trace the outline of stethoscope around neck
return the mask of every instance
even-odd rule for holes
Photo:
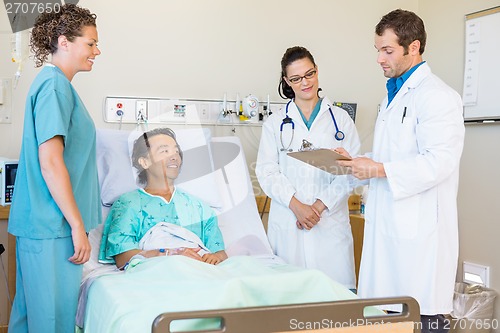
[[[280,126],[280,140],[282,148],[281,147],[280,151],[287,151],[291,152],[293,150],[290,147],[293,141],[295,124],[292,118],[288,116],[288,111],[290,103],[293,102],[293,99],[286,104],[286,114],[285,119],[284,117]],[[340,131],[334,115],[330,105],[328,105],[330,114],[335,127],[336,132],[334,136],[337,141],[341,141],[345,139],[345,134],[341,131]],[[283,132],[283,129],[286,124],[291,124],[292,131],[292,135],[288,145],[285,149],[282,136]]]

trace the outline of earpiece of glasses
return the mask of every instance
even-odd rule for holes
[[[309,79],[313,78],[316,75],[317,71],[318,70],[314,69],[308,72],[303,76],[294,76],[287,79],[293,84],[297,84],[301,82],[304,78]]]

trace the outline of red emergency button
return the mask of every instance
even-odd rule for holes
[[[120,109],[124,106],[123,105],[122,103],[117,103],[117,108]]]

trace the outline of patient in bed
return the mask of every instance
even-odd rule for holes
[[[174,182],[178,175],[182,164],[182,152],[171,129],[160,128],[144,133],[135,141],[132,156],[132,163],[138,172],[138,183],[145,187],[122,195],[113,205],[105,223],[99,255],[99,261],[113,263],[120,268],[126,268],[128,264],[146,258],[169,255],[182,255],[211,264],[217,264],[226,259],[227,255],[224,250],[224,244],[215,213],[206,203],[174,187]]]

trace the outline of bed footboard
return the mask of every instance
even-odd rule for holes
[[[289,333],[298,331],[305,332],[343,333],[374,332],[407,333],[421,332],[420,327],[420,313],[419,306],[416,300],[410,297],[363,299],[328,302],[274,306],[198,311],[164,313],[156,317],[152,326],[152,333],[171,333],[175,332],[190,333],[202,332],[247,333]],[[177,321],[188,321],[190,320],[209,320],[213,323],[217,323],[217,327],[210,330],[172,331],[170,326]],[[402,313],[366,317],[363,310],[369,306],[386,305],[391,304],[402,304]]]

